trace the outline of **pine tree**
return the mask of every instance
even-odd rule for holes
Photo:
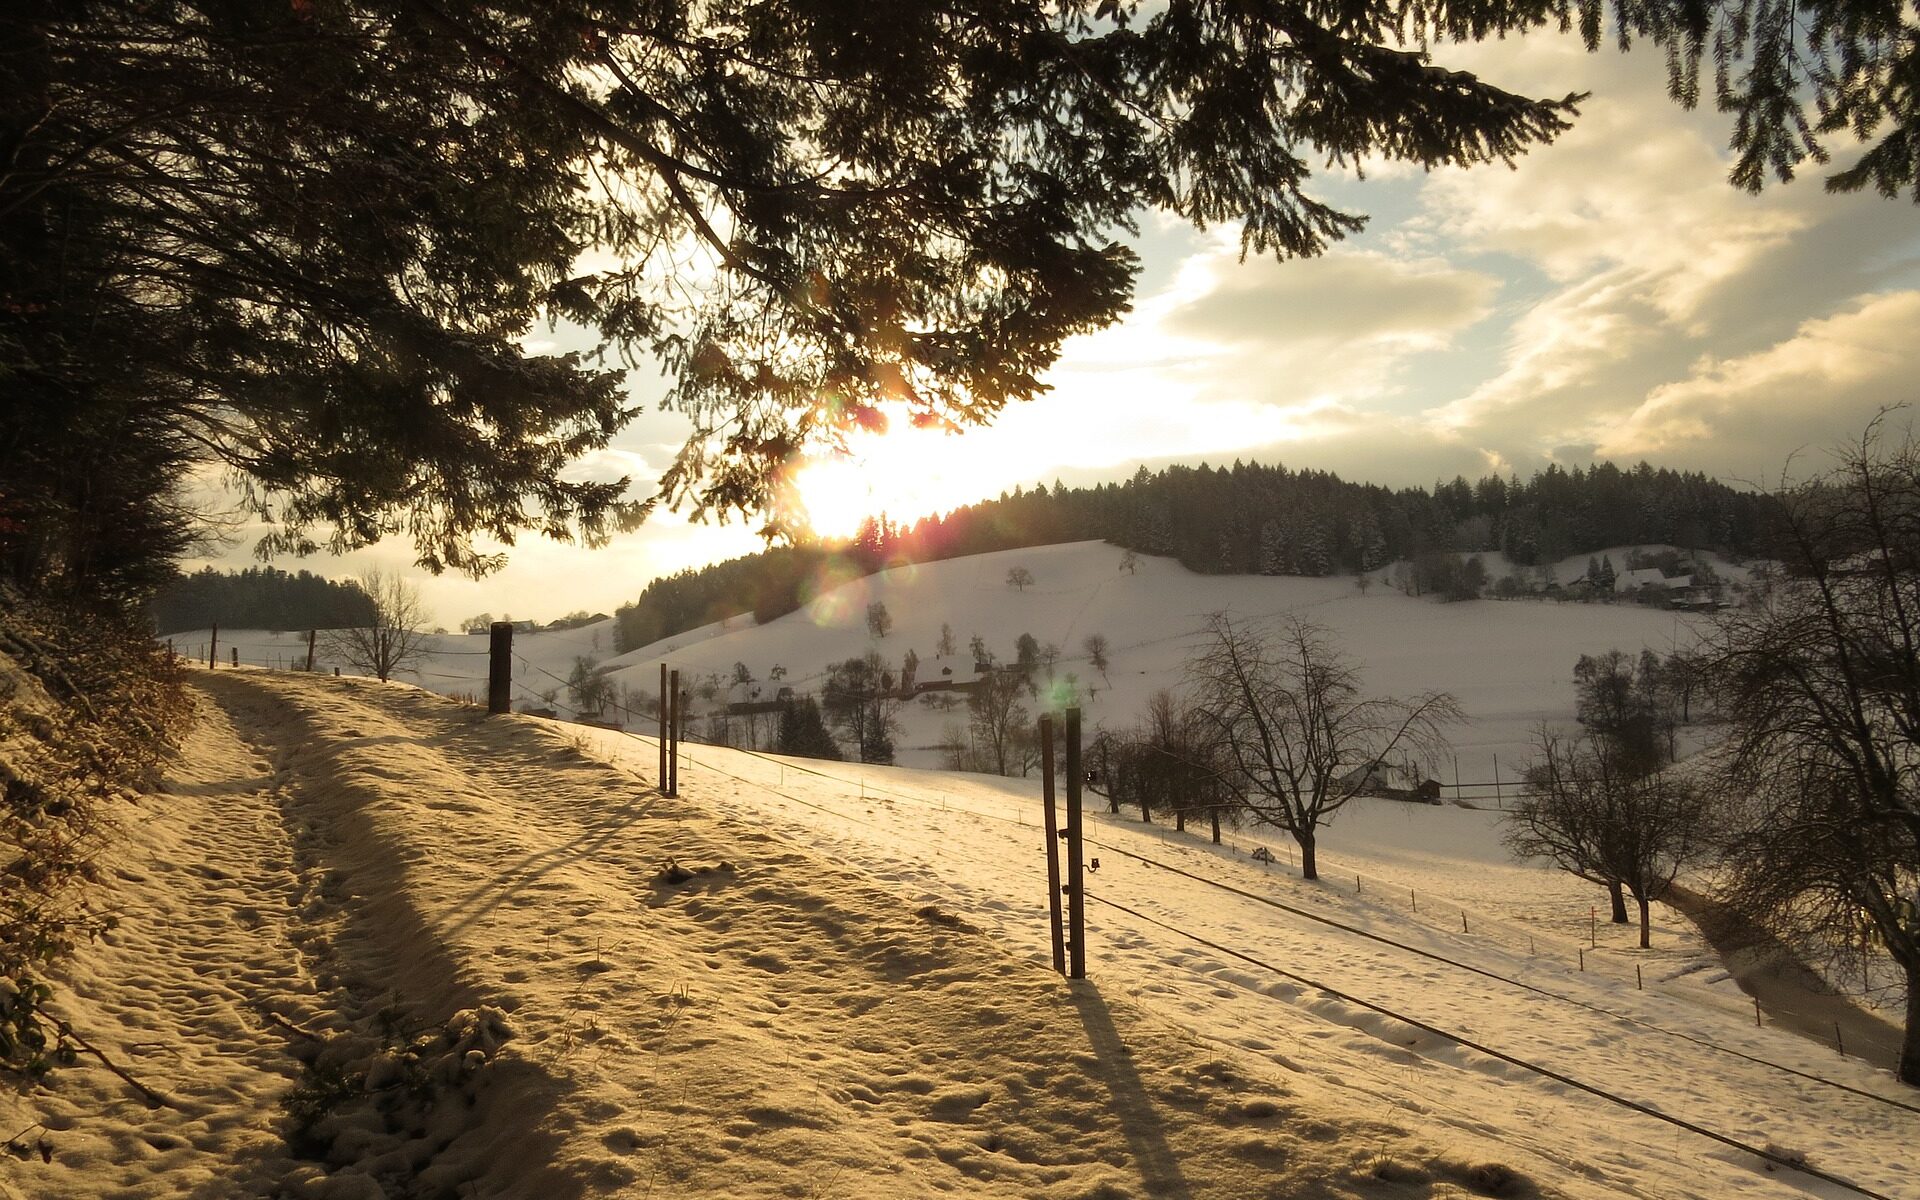
[[[1259,565],[1260,573],[1267,575],[1281,575],[1294,573],[1294,565],[1291,538],[1287,529],[1279,519],[1266,521],[1262,526]]]
[[[1331,572],[1333,565],[1331,528],[1325,517],[1316,513],[1305,514],[1300,523],[1296,541],[1296,560],[1301,574],[1312,576],[1323,576]]]
[[[811,696],[785,702],[781,709],[778,736],[779,753],[797,756],[834,760],[840,760],[842,755],[826,727],[818,704]]]
[[[1371,511],[1363,509],[1352,530],[1352,538],[1359,568],[1364,571],[1371,571],[1385,565],[1389,560],[1386,540]]]

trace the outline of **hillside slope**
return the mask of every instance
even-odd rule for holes
[[[760,626],[747,617],[702,627],[610,659],[622,682],[653,691],[663,661],[691,680],[710,674],[731,680],[737,662],[762,681],[784,666],[787,686],[815,690],[829,664],[875,649],[896,665],[911,648],[924,664],[934,656],[943,625],[950,628],[962,658],[976,633],[1000,661],[1012,661],[1020,633],[1061,648],[1057,679],[1073,675],[1089,727],[1139,721],[1153,691],[1179,686],[1209,614],[1222,611],[1242,620],[1293,612],[1329,627],[1372,689],[1401,696],[1431,689],[1453,692],[1468,715],[1470,725],[1454,731],[1461,773],[1468,779],[1490,779],[1496,755],[1512,780],[1539,721],[1573,718],[1573,664],[1582,653],[1650,647],[1662,653],[1692,643],[1694,618],[1644,606],[1484,600],[1451,604],[1406,596],[1378,581],[1363,595],[1352,578],[1195,574],[1171,559],[1136,556],[1128,570],[1126,551],[1097,541],[994,553],[891,570],[828,587],[805,609]],[[965,721],[965,711],[939,711],[922,702],[902,710],[901,763],[939,766],[933,747],[947,724]],[[894,626],[884,639],[870,639],[865,616],[871,603],[885,604]],[[1103,635],[1111,646],[1104,673],[1091,665],[1083,642],[1091,634]],[[1008,586],[1007,575],[1024,567],[1034,579],[1023,591]],[[1563,576],[1585,569],[1583,558],[1561,566]]]
[[[926,902],[724,810],[765,790],[709,773],[667,801],[634,773],[585,758],[564,728],[522,717],[495,718],[409,687],[245,671],[196,675],[206,712],[167,788],[122,809],[126,840],[108,883],[120,927],[81,956],[62,989],[69,1021],[168,1102],[152,1110],[91,1059],[1,1103],[10,1128],[45,1126],[53,1160],[10,1163],[1,1179],[16,1196],[554,1197],[615,1195],[836,1196],[1449,1196],[1508,1174],[1474,1167],[1499,1152],[1488,1138],[1347,1107],[1309,1076],[1217,1052],[1098,981],[1071,986],[977,930],[973,914]],[[285,1151],[277,1107],[305,1062],[305,1161]],[[1536,1194],[1524,1180],[1507,1180],[1500,1195]],[[1568,1195],[1605,1195],[1573,1177]]]
[[[1126,551],[1101,542],[1078,542],[897,567],[860,579],[821,579],[817,597],[802,609],[761,626],[744,613],[615,656],[613,622],[515,636],[512,697],[517,708],[548,707],[572,716],[566,680],[584,659],[634,695],[653,696],[663,664],[680,671],[684,687],[695,693],[689,737],[706,737],[706,716],[726,699],[699,695],[702,680],[730,682],[743,666],[769,696],[780,686],[817,692],[830,665],[875,649],[896,669],[910,648],[921,661],[920,679],[931,678],[943,626],[950,629],[958,654],[946,664],[970,672],[969,640],[977,634],[997,660],[1010,662],[1023,632],[1061,652],[1051,674],[1040,678],[1057,695],[1077,694],[1091,729],[1139,722],[1154,691],[1179,687],[1209,614],[1224,611],[1241,620],[1295,612],[1330,628],[1371,689],[1393,695],[1445,689],[1458,697],[1470,721],[1452,731],[1462,780],[1489,782],[1497,765],[1512,782],[1541,721],[1571,721],[1574,707],[1572,668],[1580,654],[1651,648],[1662,654],[1692,642],[1698,617],[1636,605],[1483,600],[1451,604],[1399,594],[1377,573],[1363,595],[1350,577],[1196,575],[1172,559],[1138,555],[1126,570]],[[443,694],[474,697],[487,694],[487,638],[429,634],[424,659],[395,677]],[[901,709],[896,761],[913,766],[942,766],[938,743],[968,715],[924,699]],[[305,633],[228,629],[220,633],[219,659],[237,648],[242,664],[285,666],[305,661]],[[208,631],[178,633],[167,640],[187,656],[205,659]],[[865,614],[872,603],[885,604],[894,626],[881,640],[870,637]],[[1096,633],[1109,643],[1107,670],[1092,666],[1084,642]],[[650,727],[647,715],[611,710],[606,714],[639,731]],[[1024,567],[1035,581],[1022,591],[1007,585],[1008,572]],[[340,664],[323,642],[316,660],[322,672]],[[1556,566],[1569,579],[1586,568],[1584,556]],[[1745,572],[1716,561],[1721,574],[1738,579]],[[1453,783],[1453,762],[1440,764],[1442,780]],[[1487,556],[1496,575],[1507,567]]]

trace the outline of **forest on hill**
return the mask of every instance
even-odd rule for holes
[[[738,613],[752,612],[762,623],[799,608],[819,586],[900,563],[929,562],[1001,550],[1096,539],[1144,553],[1169,556],[1200,574],[1326,575],[1373,570],[1392,562],[1437,554],[1500,552],[1518,564],[1540,564],[1627,543],[1666,544],[1742,558],[1757,550],[1773,503],[1765,494],[1740,491],[1698,473],[1600,463],[1589,468],[1549,466],[1525,480],[1497,475],[1399,490],[1348,481],[1328,472],[1235,462],[1230,468],[1172,466],[1155,473],[1143,467],[1124,483],[1020,490],[907,525],[875,518],[851,542],[786,546],[653,580],[636,601],[618,609],[616,644],[623,651]]]
[[[157,634],[207,628],[216,623],[229,627],[272,630],[324,629],[363,626],[372,622],[375,605],[356,581],[336,581],[302,570],[292,574],[269,566],[225,572],[207,566],[191,574],[178,574],[155,595],[148,608]]]

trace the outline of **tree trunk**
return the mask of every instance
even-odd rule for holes
[[[1144,788],[1143,787],[1139,800],[1142,816],[1142,823],[1151,823],[1150,802]]]
[[[1650,949],[1650,902],[1646,896],[1636,893],[1635,897],[1639,913],[1639,947],[1643,949]]]
[[[1186,827],[1186,808],[1179,808],[1175,810],[1176,826],[1176,832],[1184,832]]]
[[[1311,833],[1295,833],[1295,837],[1301,853],[1301,866],[1302,878],[1306,880],[1318,880],[1315,852],[1315,842]]]
[[[1906,965],[1907,1002],[1906,1023],[1897,1075],[1900,1081],[1920,1088],[1920,961]]]
[[[1209,809],[1211,824],[1211,839],[1214,845],[1221,844],[1221,826],[1218,806],[1214,806]]]
[[[1611,905],[1611,922],[1618,924],[1627,924],[1629,920],[1625,902],[1623,885],[1618,881],[1608,883]]]

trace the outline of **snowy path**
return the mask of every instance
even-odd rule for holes
[[[1590,1178],[1621,1195],[1703,1197],[1859,1194],[1800,1175],[1378,1015],[1199,944],[1195,936],[1751,1145],[1804,1153],[1810,1165],[1895,1200],[1919,1195],[1920,1094],[1781,1030],[1759,1028],[1723,994],[1676,979],[1643,991],[1516,951],[1498,939],[1438,930],[1390,904],[1228,859],[1195,840],[1144,831],[1134,822],[1090,814],[1089,835],[1102,866],[1089,880],[1090,973],[1241,1056],[1336,1081],[1380,1110],[1505,1140],[1537,1179]],[[731,790],[740,818],[773,820],[886,880],[966,913],[1040,962],[1047,940],[1037,806],[1019,790],[972,777],[806,762],[693,746],[685,778],[732,777],[766,786]],[[649,764],[654,747],[648,740],[594,733],[601,752]],[[1332,918],[1361,932],[1347,932],[1261,904],[1259,896]],[[1365,933],[1379,934],[1474,968],[1468,970],[1382,944]],[[1776,1069],[1767,1062],[1889,1098],[1905,1108]],[[1234,895],[1152,863],[1231,883],[1249,895]]]
[[[9,1170],[35,1199],[262,1196],[292,1166],[278,1129],[279,1111],[269,1102],[292,1082],[298,1066],[286,1053],[287,1035],[267,1014],[304,1019],[319,995],[297,943],[296,913],[307,897],[291,839],[281,820],[282,782],[271,765],[247,746],[222,712],[202,713],[159,793],[112,806],[126,838],[108,854],[99,906],[116,917],[116,926],[78,954],[56,1001],[57,1011],[168,1103],[150,1108],[128,1085],[89,1057],[55,1075],[56,1085],[14,1098],[8,1135],[32,1119],[45,1123],[54,1159],[0,1166],[0,1195],[6,1195]]]

